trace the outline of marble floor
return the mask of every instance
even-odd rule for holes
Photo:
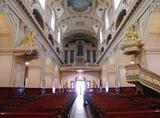
[[[84,108],[83,103],[83,95],[78,95],[75,101],[71,110],[70,118],[92,118],[88,107]]]

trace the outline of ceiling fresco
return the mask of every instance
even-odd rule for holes
[[[89,6],[92,6],[92,1],[94,0],[67,0],[68,2],[68,6],[73,8],[74,10],[78,12],[82,12],[86,10]]]

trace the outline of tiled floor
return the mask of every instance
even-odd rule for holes
[[[89,108],[84,108],[83,103],[83,95],[78,95],[74,103],[71,111],[70,118],[92,118],[90,112],[89,113]]]

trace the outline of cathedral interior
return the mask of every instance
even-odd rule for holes
[[[160,0],[0,0],[0,118],[32,118],[36,117],[43,118],[160,118],[160,40]]]

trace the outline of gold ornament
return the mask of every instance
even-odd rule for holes
[[[26,38],[23,39],[21,45],[28,46],[35,46],[35,41],[34,40],[35,34],[33,32],[29,32],[26,37]]]
[[[128,27],[126,33],[125,31],[124,40],[126,42],[139,41],[139,38],[134,26],[133,25]]]

